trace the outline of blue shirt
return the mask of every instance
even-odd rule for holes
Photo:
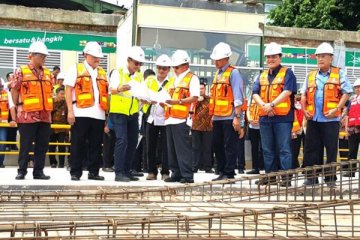
[[[319,69],[316,78],[316,83],[315,104],[315,115],[314,115],[312,120],[314,121],[321,122],[327,122],[340,121],[340,116],[335,118],[326,118],[323,113],[324,91],[324,86],[330,76],[330,72],[331,68],[329,68],[329,69],[326,73],[322,73]],[[347,93],[349,94],[353,92],[352,87],[350,83],[346,77],[344,71],[342,70],[341,69],[339,73],[340,77],[341,90],[343,94]],[[308,84],[308,79],[309,75],[308,74],[302,86],[301,90],[301,94],[306,95],[306,92]]]
[[[244,101],[244,83],[239,71],[235,68],[231,73],[230,78],[230,82],[233,94],[234,100],[234,106],[237,107],[242,105]],[[213,119],[214,121],[221,120],[227,120],[231,119],[232,120],[235,116],[235,112],[234,107],[232,113],[230,116],[222,117],[218,116],[214,116]],[[226,64],[225,66],[218,70],[218,77],[222,77],[221,76],[226,70],[230,64]],[[243,119],[243,118],[244,117],[240,118]]]
[[[276,116],[276,115],[272,117],[266,116],[261,116],[260,119],[260,123],[272,123],[289,122],[293,122],[294,120],[294,95],[297,91],[296,77],[295,76],[292,70],[288,68],[285,75],[284,88],[283,90],[287,90],[293,93],[291,94],[290,98],[291,102],[291,106],[290,110],[288,114],[284,116]],[[270,85],[278,73],[282,66],[280,65],[275,69],[273,70],[271,74],[269,70],[268,76],[268,80]],[[257,77],[253,87],[253,94],[259,94],[260,96],[260,75]]]

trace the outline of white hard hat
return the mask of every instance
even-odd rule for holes
[[[63,72],[59,72],[57,76],[57,80],[62,79],[66,78],[65,77],[65,73]]]
[[[97,42],[93,41],[89,41],[91,42],[87,42],[85,47],[83,51],[83,54],[88,54],[93,56],[99,58],[103,57],[102,49],[100,45]]]
[[[172,56],[171,61],[172,59],[172,66],[178,66],[186,63],[190,63],[190,58],[187,52],[183,50],[176,50]]]
[[[319,46],[318,46],[316,50],[315,55],[320,54],[329,54],[333,55],[334,54],[334,50],[332,46],[328,43],[326,42],[321,43]]]
[[[359,79],[355,80],[355,81],[353,85],[354,87],[359,86],[360,86],[360,79]]]
[[[130,49],[128,57],[132,59],[142,63],[145,62],[145,54],[142,48],[138,46],[134,46]]]
[[[214,60],[218,60],[230,57],[232,54],[232,53],[231,49],[229,45],[223,42],[219,42],[214,48],[210,57],[210,58]]]
[[[158,66],[163,66],[167,67],[172,66],[172,64],[171,59],[165,54],[160,55],[157,59],[156,64]]]
[[[274,42],[272,42],[266,46],[264,53],[265,56],[273,55],[282,54],[282,49],[280,45]]]
[[[41,41],[36,41],[38,42],[33,42],[30,46],[28,52],[31,53],[38,53],[46,55],[50,55],[49,54],[48,50],[45,44]]]

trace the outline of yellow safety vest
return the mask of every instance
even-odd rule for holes
[[[132,115],[139,112],[139,100],[134,97],[130,95],[128,91],[127,91],[116,94],[112,94],[110,100],[110,113],[117,113],[127,115]],[[120,82],[119,86],[126,84],[131,81],[131,76],[130,78],[129,74],[125,73],[123,68],[119,69]],[[143,77],[142,73],[138,72],[134,72],[134,80],[140,83],[143,81]]]
[[[157,80],[156,76],[152,75],[148,77],[147,78],[145,81],[147,86],[151,91],[158,92],[160,87],[161,87],[163,83],[159,84],[159,83]],[[174,84],[174,80],[175,80],[172,76],[172,78],[167,79],[167,83],[163,87],[163,89],[168,90],[170,86],[173,86]],[[151,105],[152,104],[144,104],[142,110],[145,113],[147,113],[148,110]],[[164,81],[166,81],[165,79]]]

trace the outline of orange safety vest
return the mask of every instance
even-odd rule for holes
[[[251,100],[250,104],[249,109],[248,107],[246,114],[247,112],[247,117],[248,121],[259,121],[259,107],[257,103],[252,99]]]
[[[331,67],[330,76],[324,86],[324,92],[323,97],[324,101],[323,106],[323,114],[327,114],[329,110],[336,108],[339,102],[342,95],[341,92],[339,68],[335,67]],[[306,109],[313,117],[315,114],[315,103],[316,87],[317,89],[316,82],[316,77],[319,70],[312,70],[309,74],[307,81],[306,102]],[[335,116],[337,117],[341,114],[341,110],[339,108]]]
[[[232,88],[230,82],[230,77],[231,73],[235,68],[230,65],[223,73],[219,79],[217,72],[212,83],[210,90],[210,95],[209,114],[222,117],[231,115],[233,111],[234,102],[234,98]]]
[[[75,86],[75,98],[76,100],[72,103],[76,103],[77,108],[86,108],[94,106],[95,102],[93,86],[91,76],[82,62],[77,65],[77,78]],[[105,70],[100,67],[97,68],[98,72],[96,81],[99,92],[99,103],[101,108],[105,111],[108,109],[108,84]]]
[[[22,105],[24,111],[28,112],[45,110],[48,111],[52,111],[53,109],[52,87],[51,80],[51,73],[49,69],[43,68],[43,75],[42,79],[38,79],[38,77],[34,75],[30,68],[26,65],[20,67],[21,69],[23,78],[21,84],[20,90],[20,94],[22,102],[19,102],[18,105]]]
[[[8,120],[9,112],[8,94],[9,93],[5,90],[1,90],[0,95],[1,93],[0,106],[0,119],[3,120]]]
[[[185,76],[181,81],[179,85],[175,88],[176,89],[172,88],[169,89],[169,93],[172,98],[172,100],[181,100],[181,99],[190,97],[190,89],[189,91],[190,84],[192,77],[194,74],[190,72],[185,75]],[[189,115],[191,104],[187,103],[189,104],[176,104],[169,107],[165,105],[165,119],[167,119],[170,117],[181,119],[186,119]]]
[[[300,124],[297,118],[297,116],[294,110],[294,119],[292,129],[292,133],[297,133],[301,128]]]
[[[262,100],[266,103],[270,103],[272,102],[280,95],[284,88],[285,81],[285,77],[287,69],[286,67],[281,67],[278,73],[270,85],[268,78],[268,71],[270,70],[265,70],[260,76],[260,96]],[[282,116],[284,116],[288,114],[291,108],[291,104],[290,97],[288,97],[274,107],[274,111],[275,115]],[[260,111],[260,116],[267,116],[267,115],[261,108]]]

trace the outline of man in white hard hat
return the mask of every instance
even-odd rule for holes
[[[111,101],[110,102],[110,117],[116,137],[114,155],[115,181],[126,182],[140,180],[131,174],[131,163],[134,156],[138,140],[139,123],[138,123],[140,103],[138,99],[131,95],[129,81],[135,81],[142,84],[143,80],[143,76],[139,69],[145,60],[144,51],[138,46],[133,46],[130,50],[128,55],[126,67],[122,67],[117,70],[113,71],[110,80]]]
[[[167,104],[172,105],[165,108],[166,114],[166,118],[165,122],[166,128],[169,165],[172,173],[170,178],[165,179],[166,182],[170,182],[193,183],[194,181],[192,166],[191,148],[191,144],[189,136],[191,125],[187,123],[193,103],[195,103],[200,95],[200,83],[198,77],[190,71],[190,58],[187,52],[183,50],[176,50],[172,56],[172,64],[176,77],[174,84],[170,90],[171,100],[167,100]]]
[[[294,117],[294,97],[297,91],[296,78],[292,70],[281,65],[282,51],[281,46],[273,42],[266,46],[264,54],[266,58],[266,62],[269,69],[264,71],[257,78],[253,87],[253,98],[260,107],[259,113],[260,117],[260,130],[264,161],[264,165],[266,173],[275,172],[279,170],[288,170],[292,168],[291,133]],[[259,181],[258,184],[275,184],[275,179]],[[286,181],[281,184],[292,184]]]
[[[104,177],[99,175],[99,171],[101,160],[103,131],[105,124],[105,114],[108,109],[108,83],[105,70],[99,66],[100,58],[103,57],[101,46],[96,42],[88,42],[83,50],[84,58],[84,62],[73,65],[66,74],[64,84],[66,87],[66,100],[68,111],[67,119],[71,127],[71,144],[70,151],[71,155],[70,164],[70,173],[72,181],[79,181],[82,175],[83,167],[83,163],[86,162],[87,166],[89,180],[104,180]],[[88,150],[87,148],[85,142],[88,141]],[[88,158],[86,155],[88,152]]]
[[[56,83],[53,87],[53,93],[55,97],[56,93],[56,89],[60,87],[64,87],[63,83],[65,78],[65,73],[63,72],[59,72],[56,77]]]
[[[324,42],[318,46],[315,53],[317,61],[318,69],[311,71],[306,78],[301,90],[302,95],[301,99],[302,109],[307,120],[307,129],[305,137],[304,161],[303,166],[323,165],[323,158],[319,155],[325,145],[327,159],[327,163],[336,162],[338,149],[338,144],[339,124],[341,111],[352,92],[352,87],[345,75],[344,71],[339,68],[332,66],[334,48],[328,43]],[[333,168],[324,179],[329,187],[335,187],[336,176]],[[304,185],[310,185],[317,184],[318,180],[317,176],[309,176]]]
[[[354,94],[351,96],[349,109],[346,111],[347,115],[345,124],[345,128],[348,134],[348,141],[349,151],[348,160],[353,160],[357,159],[360,141],[360,79],[358,79],[353,83],[354,90]],[[351,166],[347,167],[347,172],[342,176],[347,177],[355,177],[356,171],[356,164],[352,164]]]
[[[147,145],[146,149],[148,158],[148,173],[147,180],[157,180],[158,169],[157,166],[160,161],[161,165],[161,170],[162,180],[169,178],[169,169],[167,149],[167,143],[165,121],[165,112],[163,107],[158,103],[152,103],[151,105],[147,104],[143,106],[143,111],[146,116],[148,114],[146,128],[146,141]],[[163,54],[158,57],[156,63],[156,76],[151,75],[145,79],[145,83],[150,90],[154,92],[159,92],[168,91],[169,87],[173,86],[174,78],[169,78],[168,73],[169,75],[171,64],[171,59],[167,55]],[[161,140],[159,156],[157,158],[158,140]]]
[[[230,65],[229,60],[232,53],[230,46],[226,43],[220,42],[214,48],[210,57],[214,62],[217,69],[210,92],[210,100],[209,111],[212,116],[213,114],[213,145],[218,167],[219,175],[220,176],[212,180],[234,179],[237,155],[237,147],[238,137],[242,138],[244,135],[244,115],[240,109],[244,102],[243,80],[240,75],[240,72],[234,67]]]
[[[47,48],[43,42],[33,42],[29,48],[29,56],[30,62],[26,65],[21,66],[15,73],[15,78],[11,85],[11,92],[13,101],[17,107],[17,116],[16,120],[20,135],[20,149],[18,162],[19,164],[17,180],[24,180],[27,173],[27,166],[30,152],[34,149],[34,158],[33,179],[49,180],[50,176],[45,175],[43,171],[45,163],[45,158],[48,148],[49,138],[51,131],[50,125],[51,121],[51,112],[53,108],[52,97],[51,71],[44,67],[46,58],[49,54]],[[32,147],[33,142],[36,144]]]

